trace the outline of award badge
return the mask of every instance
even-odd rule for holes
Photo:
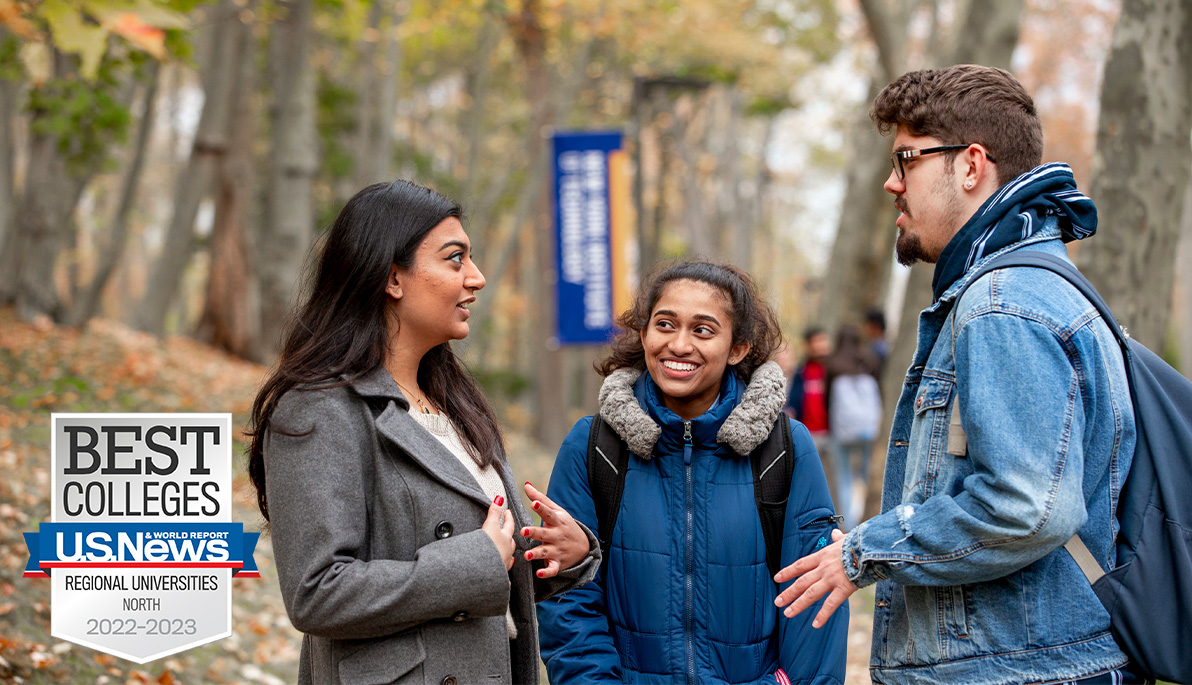
[[[242,523],[232,522],[232,414],[142,414],[53,414],[51,420],[51,521],[41,523],[37,533],[24,533],[31,554],[24,576],[51,578],[51,636],[142,664],[231,635],[231,577],[259,577],[252,553],[260,533],[244,533]]]

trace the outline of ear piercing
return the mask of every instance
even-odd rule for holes
[[[965,188],[967,189],[971,189],[973,185],[974,184],[970,181],[965,183]]]

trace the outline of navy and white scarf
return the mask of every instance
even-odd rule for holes
[[[936,263],[933,280],[934,301],[938,301],[945,291],[979,261],[1009,245],[1028,238],[1043,227],[1046,216],[1056,215],[1064,243],[1094,235],[1097,225],[1097,211],[1092,201],[1077,189],[1070,167],[1063,163],[1048,163],[1037,167],[1007,183],[988,199],[948,243]]]

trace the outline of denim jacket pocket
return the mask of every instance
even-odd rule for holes
[[[955,382],[953,378],[930,375],[926,371],[916,393],[913,406],[914,414],[911,430],[911,444],[927,445],[929,450],[928,458],[914,460],[915,467],[907,469],[902,502],[920,502],[932,496],[936,490],[936,480],[940,474],[941,459],[946,447],[950,416],[950,401],[954,395]]]

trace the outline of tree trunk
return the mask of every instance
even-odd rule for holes
[[[1082,270],[1098,288],[1118,318],[1134,338],[1158,351],[1163,347],[1168,324],[1180,221],[1192,160],[1189,149],[1189,136],[1192,131],[1192,8],[1185,0],[1125,0],[1114,32],[1113,43],[1105,68],[1090,196],[1098,204],[1099,228],[1097,236],[1082,245],[1078,256]]]
[[[54,274],[58,256],[71,234],[73,225],[71,215],[83,187],[91,174],[91,170],[70,169],[59,151],[59,140],[54,136],[31,133],[22,195],[12,220],[0,259],[0,304],[14,302],[19,316],[26,320],[45,315],[57,318],[63,313],[54,279]],[[53,56],[55,78],[65,78],[69,71],[67,58],[55,50]],[[42,111],[33,111],[31,117],[34,122],[49,113]]]
[[[1180,243],[1177,260],[1178,287],[1174,299],[1176,304],[1174,310],[1179,317],[1175,324],[1175,331],[1179,368],[1185,377],[1192,378],[1192,180],[1191,178],[1185,194],[1181,230]]]
[[[42,134],[31,134],[30,139],[24,191],[19,202],[2,256],[4,285],[0,295],[0,303],[14,302],[21,318],[28,320],[43,314],[54,316],[60,307],[53,277],[56,257],[65,241],[69,216],[72,207],[61,190],[61,185],[68,172],[64,161],[58,153],[56,139]],[[34,121],[39,114],[33,113]]]
[[[772,220],[771,201],[770,195],[774,176],[768,165],[766,154],[774,138],[777,127],[777,116],[769,115],[763,121],[764,131],[758,157],[757,168],[755,172],[753,197],[747,201],[749,224],[754,227],[755,235],[763,235],[765,244],[769,246],[763,253],[769,255],[762,257],[768,265],[761,270],[768,275],[770,287],[777,287],[782,281],[777,267],[780,260],[773,258],[779,251]]]
[[[218,170],[214,224],[209,246],[209,264],[206,297],[197,332],[198,338],[242,358],[260,361],[265,358],[260,343],[259,293],[253,272],[250,227],[252,223],[256,183],[253,145],[256,135],[254,97],[257,85],[254,42],[250,26],[245,26],[239,36],[238,54],[244,56],[235,77],[233,104],[228,123],[229,150]]]
[[[555,326],[555,272],[550,197],[545,191],[547,183],[540,183],[530,191],[534,193],[532,221],[534,226],[536,267],[530,288],[531,301],[536,304],[531,345],[535,349],[536,366],[533,370],[534,382],[537,389],[537,405],[535,434],[539,442],[545,445],[558,445],[566,435],[565,417],[566,399],[563,357],[553,333]],[[541,22],[540,0],[526,0],[520,12],[508,17],[511,32],[523,64],[527,82],[527,98],[531,105],[531,132],[529,156],[533,161],[544,158],[547,153],[546,138],[555,115],[551,93],[550,73],[546,60],[546,34]]]
[[[892,204],[881,186],[889,173],[889,142],[875,130],[868,116],[869,106],[883,86],[902,74],[906,60],[906,29],[912,9],[912,0],[898,0],[893,4],[879,0],[861,0],[861,6],[870,33],[878,52],[879,74],[875,76],[866,100],[858,113],[851,138],[854,142],[844,201],[819,300],[817,323],[831,334],[844,322],[857,323],[866,311],[879,306],[889,278],[891,257],[895,235]]]
[[[489,246],[496,235],[494,222],[487,202],[482,202],[478,196],[482,176],[478,164],[483,146],[485,104],[492,73],[492,54],[500,38],[499,26],[489,13],[485,13],[478,40],[477,59],[470,61],[465,67],[465,87],[468,97],[468,107],[462,114],[461,134],[467,148],[463,169],[464,175],[460,200],[469,209],[469,213],[478,220],[471,223],[477,232],[474,238],[478,245]],[[503,175],[507,181],[509,175]]]
[[[257,241],[258,263],[261,291],[261,330],[273,338],[264,341],[270,349],[276,349],[281,342],[278,337],[299,289],[304,257],[314,237],[314,215],[312,207],[312,185],[318,166],[315,118],[315,73],[311,58],[313,0],[290,0],[279,3],[287,12],[284,19],[273,25],[270,49],[272,83],[276,84],[274,91],[271,171],[269,180],[267,220],[262,224],[262,234]]]
[[[718,187],[715,226],[715,230],[722,242],[722,251],[731,261],[747,271],[752,272],[752,250],[757,231],[757,225],[749,220],[745,208],[747,200],[744,196],[745,178],[742,164],[741,133],[746,126],[743,115],[742,92],[734,85],[726,89],[723,112],[724,127],[718,154]]]
[[[166,315],[178,291],[181,280],[194,248],[194,223],[202,200],[211,187],[217,168],[227,151],[227,126],[236,74],[241,57],[238,53],[238,34],[244,27],[238,16],[239,8],[234,0],[223,0],[212,13],[213,27],[203,79],[204,102],[199,124],[185,171],[177,179],[174,196],[173,213],[161,252],[154,264],[140,308],[134,317],[134,324],[138,329],[158,335],[165,332]]]
[[[353,192],[371,183],[389,179],[390,147],[393,109],[395,102],[397,78],[400,71],[400,45],[395,35],[400,18],[393,0],[375,0],[370,10],[368,22],[370,32],[377,39],[362,42],[360,58],[360,79],[358,88],[357,119],[354,158],[355,167]]]
[[[154,127],[161,66],[159,62],[153,60],[148,67],[149,71],[148,80],[143,97],[143,105],[130,162],[122,182],[119,199],[110,230],[107,245],[101,250],[95,274],[86,288],[79,292],[72,305],[67,317],[67,323],[74,326],[81,326],[97,314],[102,293],[120,261],[127,241],[129,217],[135,201],[137,189],[142,174],[149,139]]]
[[[378,123],[374,138],[376,154],[371,157],[370,177],[376,181],[392,181],[393,145],[393,129],[398,99],[399,77],[402,72],[403,47],[399,37],[398,29],[404,18],[399,7],[395,5],[387,22],[383,24],[383,36],[382,43],[385,55],[384,67],[381,71],[381,82],[379,88],[378,111]]]
[[[15,187],[14,164],[14,124],[13,115],[18,105],[19,84],[0,77],[0,248],[5,245],[14,214]],[[8,34],[4,31],[0,31],[0,40]]]
[[[354,136],[353,164],[354,168],[352,193],[372,182],[371,169],[374,165],[372,158],[376,153],[374,147],[374,134],[377,123],[377,90],[379,83],[378,45],[381,40],[381,25],[386,3],[382,0],[373,0],[369,12],[366,32],[372,36],[358,42],[359,54],[356,111],[356,128]]]
[[[677,131],[675,138],[675,156],[679,167],[672,177],[677,181],[682,217],[680,224],[688,232],[687,255],[707,259],[719,259],[718,242],[712,234],[711,217],[704,207],[705,190],[701,181],[704,174],[701,162],[707,143],[704,133],[708,125],[709,105],[714,100],[709,91],[701,93],[685,94],[675,103],[674,112]]]
[[[843,323],[859,324],[866,311],[881,307],[891,268],[893,245],[896,234],[893,201],[881,186],[890,172],[889,153],[890,141],[877,133],[866,112],[863,121],[859,118],[855,125],[853,160],[849,170],[845,197],[823,284],[821,288],[817,322],[828,331],[834,331]],[[869,103],[876,96],[878,88],[870,88]]]
[[[881,386],[885,405],[883,422],[869,471],[869,487],[863,520],[880,513],[881,493],[885,462],[885,450],[892,426],[895,407],[902,390],[905,375],[916,348],[919,313],[931,304],[934,264],[921,263],[913,267],[908,279],[898,329],[885,364]],[[947,64],[974,63],[1008,69],[1017,38],[1024,0],[1004,0],[995,4],[975,0],[968,3],[964,21],[957,29],[962,38],[954,42],[955,48]]]
[[[643,282],[657,257],[658,247],[651,215],[656,200],[652,191],[657,175],[659,139],[652,125],[651,91],[647,88],[643,79],[635,79],[631,106],[634,165],[633,189],[634,205],[636,210],[639,262],[639,282]]]

